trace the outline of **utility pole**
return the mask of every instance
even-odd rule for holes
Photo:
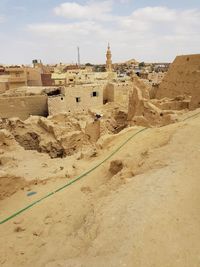
[[[78,67],[80,67],[80,51],[79,47],[77,47],[78,57]]]

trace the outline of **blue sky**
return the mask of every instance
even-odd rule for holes
[[[74,0],[70,1],[58,0],[0,0],[0,40],[1,44],[0,63],[9,64],[29,64],[33,58],[40,59],[46,63],[64,62],[69,63],[76,62],[76,47],[80,45],[81,57],[82,62],[103,63],[105,60],[105,52],[108,40],[111,44],[114,62],[119,62],[134,58],[140,61],[172,61],[177,54],[184,54],[199,53],[200,43],[200,1],[195,0],[185,1],[174,1],[170,0],[166,1],[144,0],[137,1],[133,0],[103,0],[99,1],[91,0]]]

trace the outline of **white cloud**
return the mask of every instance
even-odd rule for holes
[[[77,35],[77,36],[81,35],[85,36],[89,35],[90,39],[91,38],[91,34],[96,34],[100,35],[101,33],[106,31],[100,24],[93,21],[80,21],[82,22],[67,23],[63,24],[59,23],[50,23],[32,24],[28,25],[28,30],[37,34],[40,34],[48,36],[48,35],[52,37],[52,34],[56,34],[53,36],[59,36],[59,33],[61,38],[64,38],[63,34],[66,34],[67,39],[70,39],[70,36]]]
[[[176,18],[176,11],[172,9],[165,7],[160,6],[162,7],[157,6],[159,7],[147,7],[138,9],[132,12],[131,17],[136,20],[141,20],[150,22],[151,21],[155,22],[168,21],[174,21]]]
[[[61,4],[57,7],[54,9],[54,13],[58,16],[62,16],[67,18],[70,19],[82,19],[89,20],[94,19],[94,20],[98,19],[102,19],[106,18],[109,13],[110,15],[110,13],[112,9],[112,1],[108,0],[103,0],[105,1],[89,1],[84,5],[79,4],[75,2],[66,2]]]
[[[76,47],[78,44],[81,48],[81,58],[83,62],[104,62],[107,42],[110,41],[113,54],[113,62],[122,61],[131,58],[135,58],[142,61],[166,61],[171,60],[178,54],[199,53],[200,41],[200,10],[196,9],[182,10],[170,9],[166,7],[147,7],[134,10],[127,16],[116,16],[112,14],[111,5],[112,1],[103,1],[105,7],[100,9],[96,2],[89,1],[85,6],[81,6],[80,12],[70,15],[70,19],[77,15],[78,20],[75,21],[71,20],[64,23],[44,23],[28,25],[28,33],[31,35],[27,38],[32,41],[32,46],[26,51],[34,51],[34,56],[40,56],[47,61],[56,62],[60,61],[70,62],[76,59]],[[69,10],[65,8],[59,11],[56,15],[67,16]],[[95,13],[95,18],[91,10],[92,5],[97,5],[98,12]],[[101,14],[105,10],[104,19],[102,22]],[[71,9],[70,13],[73,13]]]
[[[6,22],[5,21],[6,19],[4,15],[0,15],[0,23]]]
[[[131,2],[131,0],[119,0],[119,2],[123,4],[127,4]]]

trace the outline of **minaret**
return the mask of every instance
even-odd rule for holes
[[[112,72],[112,56],[109,43],[108,42],[108,47],[106,55],[107,60],[106,61],[106,68],[107,72]]]

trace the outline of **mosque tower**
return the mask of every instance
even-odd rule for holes
[[[106,61],[106,71],[108,72],[112,72],[112,56],[109,43],[108,42],[108,47],[106,55],[107,60]]]

